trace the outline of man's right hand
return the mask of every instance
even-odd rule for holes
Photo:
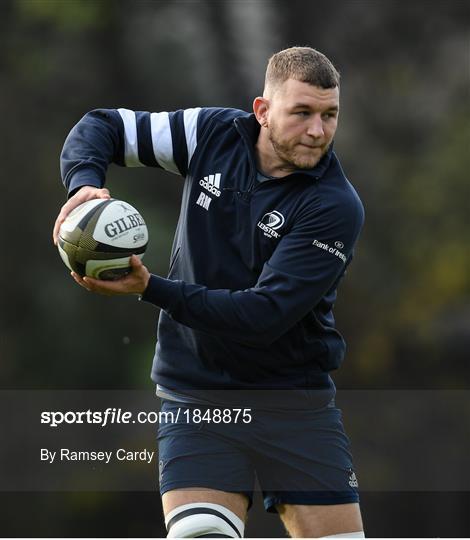
[[[63,205],[55,222],[53,233],[53,242],[57,246],[59,230],[61,225],[72,210],[84,202],[94,199],[110,199],[111,197],[109,190],[105,188],[100,189],[92,186],[84,186]]]

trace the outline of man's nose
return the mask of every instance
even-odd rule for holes
[[[307,134],[313,137],[318,138],[323,136],[324,135],[322,119],[320,115],[314,115],[311,120],[308,127]]]

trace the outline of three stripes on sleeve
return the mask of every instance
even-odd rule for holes
[[[162,168],[168,171],[186,176],[189,164],[197,146],[198,120],[201,107],[170,112],[160,112],[156,113],[138,112],[123,108],[117,109],[123,123],[124,133],[124,159],[126,167],[154,166]]]

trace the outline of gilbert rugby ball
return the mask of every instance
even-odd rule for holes
[[[142,258],[148,244],[148,231],[144,220],[139,212],[132,206],[124,201],[112,199],[93,199],[78,206],[70,213],[60,227],[58,242],[58,247],[61,258],[68,268],[81,276],[87,276],[104,280],[111,280],[118,279],[130,272],[130,257],[133,253]]]

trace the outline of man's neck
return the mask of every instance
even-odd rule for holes
[[[264,175],[270,177],[277,177],[281,178],[291,173],[295,170],[292,166],[285,164],[277,155],[274,150],[274,149],[265,129],[261,128],[255,147],[255,152],[258,170]]]

